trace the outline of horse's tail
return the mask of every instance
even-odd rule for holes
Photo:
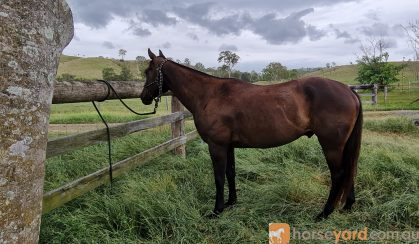
[[[359,102],[359,109],[356,122],[348,139],[345,145],[342,158],[343,174],[342,189],[341,187],[342,196],[341,200],[342,202],[346,201],[347,197],[351,190],[354,184],[354,180],[356,175],[357,169],[357,164],[360,152],[362,132],[363,116],[362,106],[360,98],[357,93],[353,91],[357,98]]]

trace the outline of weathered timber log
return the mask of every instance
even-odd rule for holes
[[[80,148],[100,143],[101,142],[107,141],[107,135],[105,127],[104,129],[101,129],[78,134],[55,139],[48,141],[47,152],[47,158],[65,153],[67,153]],[[110,127],[110,133],[112,139],[122,137],[132,133],[151,128],[165,124],[169,124],[187,117],[191,116],[190,112],[186,111],[182,112],[178,112],[163,116],[135,121],[115,126]]]
[[[104,184],[109,182],[108,167],[106,167],[91,174],[76,180],[56,189],[44,194],[43,203],[43,213],[46,213],[90,191]],[[172,150],[180,145],[184,144],[188,141],[197,138],[199,134],[195,131],[192,131],[181,137],[175,138],[138,154],[116,163],[112,166],[114,178],[118,177],[134,168],[147,162],[147,161]]]
[[[56,82],[54,88],[54,93],[52,102],[53,104],[70,103],[82,102],[99,101],[105,99],[117,99],[115,92],[110,91],[108,98],[108,88],[106,84],[102,82],[98,81],[67,81],[65,82]],[[137,81],[108,81],[116,91],[121,98],[139,98],[140,95],[143,88],[143,82]]]

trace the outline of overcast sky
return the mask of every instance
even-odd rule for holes
[[[218,54],[222,50],[230,50],[235,52],[241,57],[237,69],[249,71],[253,70],[260,71],[270,62],[279,62],[290,68],[325,66],[326,63],[334,62],[341,65],[356,61],[356,55],[360,55],[359,46],[371,39],[383,38],[389,47],[390,60],[399,60],[412,58],[412,52],[408,45],[407,38],[401,26],[419,18],[419,1],[415,0],[271,0],[264,1],[242,0],[207,1],[203,0],[125,0],[121,1],[107,0],[67,0],[73,12],[75,27],[75,37],[63,53],[70,55],[77,55],[89,57],[101,56],[118,58],[118,50],[122,48],[128,51],[125,59],[133,59],[137,56],[147,56],[147,47],[157,52],[160,48],[167,57],[183,60],[187,57],[194,63],[201,62],[207,67],[216,67]]]

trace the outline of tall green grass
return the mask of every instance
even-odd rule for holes
[[[413,136],[415,135],[419,135],[419,129],[416,125],[415,127],[413,120],[405,117],[401,117],[397,118],[390,118],[383,120],[369,120],[365,121],[364,126],[366,128],[372,131],[395,133],[409,134]]]
[[[327,220],[317,223],[313,219],[321,210],[326,200],[330,185],[328,168],[316,138],[302,138],[285,146],[269,149],[236,149],[238,203],[234,208],[226,210],[217,220],[201,217],[213,209],[215,190],[212,173],[212,166],[206,144],[199,139],[187,144],[187,159],[168,153],[153,160],[148,164],[132,171],[115,181],[112,187],[104,186],[81,197],[43,216],[40,243],[262,243],[266,243],[268,238],[268,223],[273,222],[284,222],[303,230],[359,229],[367,227],[371,230],[417,230],[419,226],[418,191],[419,169],[419,137],[391,134],[365,130],[356,183],[357,201],[352,212],[335,211]],[[61,156],[49,159],[46,164],[46,190],[51,189],[106,165],[106,145],[99,145]],[[114,142],[114,159],[119,160],[170,138],[168,127],[139,133]]]

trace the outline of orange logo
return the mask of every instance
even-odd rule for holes
[[[284,223],[270,223],[269,226],[269,244],[285,244],[289,243],[290,237],[290,227],[288,224]]]

